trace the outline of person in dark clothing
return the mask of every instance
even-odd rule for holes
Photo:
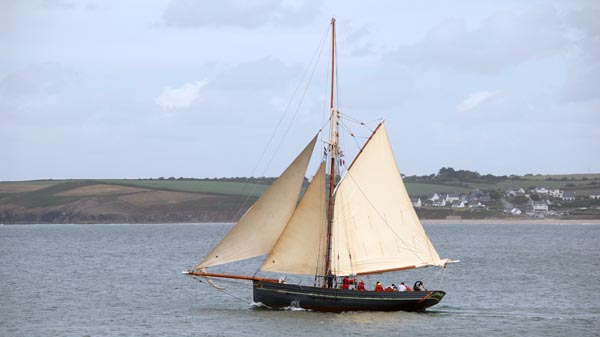
[[[425,291],[427,290],[422,282],[423,281],[416,281],[414,285],[413,286],[413,290],[416,291]]]
[[[332,275],[328,275],[325,277],[326,283],[328,288],[332,288],[333,286],[334,280],[334,276]]]

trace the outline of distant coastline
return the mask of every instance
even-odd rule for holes
[[[227,223],[237,221],[275,179],[266,177],[247,177],[207,179],[160,177],[156,179],[79,179],[0,182],[0,224],[133,224],[188,223]],[[405,184],[419,218],[426,224],[600,224],[600,174],[499,176],[480,175],[476,172],[443,168],[437,175],[405,177]]]

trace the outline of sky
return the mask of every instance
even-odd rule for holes
[[[472,170],[485,174],[538,174],[600,173],[600,2],[559,0],[499,1],[385,1],[219,0],[159,0],[137,1],[61,0],[4,0],[0,4],[0,181],[45,179],[272,176],[278,176],[324,124],[328,111],[329,41],[324,42],[332,16],[336,17],[337,44],[337,105],[345,117],[341,146],[349,159],[379,119],[384,119],[400,170],[407,175],[436,173],[441,167]],[[317,150],[310,166],[316,168],[323,151]],[[326,129],[318,146],[327,138]]]

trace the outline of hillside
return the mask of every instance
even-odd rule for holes
[[[268,186],[267,184],[218,181],[178,180],[46,180],[44,181],[8,182],[0,182],[0,223],[145,223],[168,222],[229,222],[238,218],[257,198]]]
[[[177,222],[230,222],[238,219],[274,179],[270,178],[234,178],[217,180],[172,178],[160,179],[54,180],[0,182],[0,223],[8,224],[31,223],[154,223]],[[405,184],[411,197],[420,198],[424,205],[416,208],[422,219],[463,218],[527,218],[525,208],[535,201],[546,200],[548,204],[547,212],[528,215],[552,217],[562,219],[600,219],[600,201],[587,198],[592,193],[600,191],[600,174],[497,176],[482,176],[475,172],[442,168],[437,175],[405,177]],[[457,195],[466,200],[474,195],[482,195],[486,200],[481,207],[451,207],[451,203],[443,207],[434,206],[429,199],[435,193],[448,196]],[[567,201],[557,198],[529,193],[525,196],[507,196],[505,191],[521,189],[528,191],[541,186],[566,192],[573,192],[577,197],[573,200]],[[511,214],[506,211],[517,208],[522,209],[523,214]]]

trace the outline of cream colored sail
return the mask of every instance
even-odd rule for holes
[[[300,154],[286,170],[242,217],[239,221],[225,237],[204,259],[196,268],[198,269],[245,259],[266,254],[270,252],[289,220],[296,207],[299,195],[306,171],[317,138],[316,135]]]
[[[423,228],[414,210],[398,169],[384,125],[380,124],[339,185],[335,195],[334,218],[332,233],[332,272],[337,275],[352,274],[365,274],[443,264]]]
[[[323,275],[325,267],[326,231],[326,187],[325,163],[322,163],[297,208],[273,249],[261,268],[265,271],[310,275]]]

